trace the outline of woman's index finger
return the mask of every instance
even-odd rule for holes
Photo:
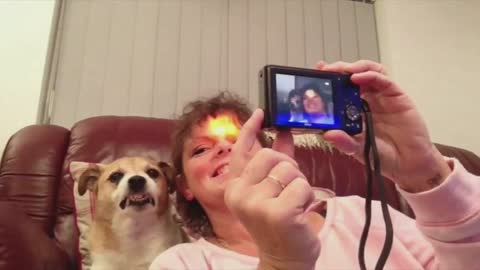
[[[263,120],[264,114],[262,109],[256,109],[251,116],[244,124],[241,128],[237,139],[233,147],[233,152],[249,152],[255,144],[257,139],[257,135],[261,128]]]

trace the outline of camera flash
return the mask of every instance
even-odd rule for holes
[[[208,131],[211,135],[224,138],[231,137],[235,138],[238,136],[239,130],[239,129],[235,123],[234,119],[231,116],[227,115],[220,115],[215,118],[210,118],[208,124]]]

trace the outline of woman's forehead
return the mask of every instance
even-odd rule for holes
[[[191,143],[197,140],[214,139],[219,137],[232,135],[231,133],[235,133],[236,136],[241,126],[238,122],[235,115],[229,114],[222,114],[215,117],[210,116],[202,121],[192,126],[190,133],[187,137],[185,144]],[[225,119],[229,117],[231,119]]]
[[[198,123],[193,126],[188,137],[187,136],[187,140],[191,140],[198,137],[202,137],[206,135],[207,135],[207,129],[205,121],[203,121]]]

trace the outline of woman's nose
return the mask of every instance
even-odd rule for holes
[[[217,146],[217,155],[223,155],[227,153],[230,153],[232,149],[232,143],[228,142],[220,142]]]

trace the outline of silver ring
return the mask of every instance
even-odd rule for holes
[[[345,155],[352,156],[356,154],[358,152],[354,151],[351,151],[353,152],[344,152]]]
[[[272,175],[269,175],[265,178],[268,179],[269,179],[281,187],[282,190],[285,189],[286,185],[281,182],[278,178]]]

